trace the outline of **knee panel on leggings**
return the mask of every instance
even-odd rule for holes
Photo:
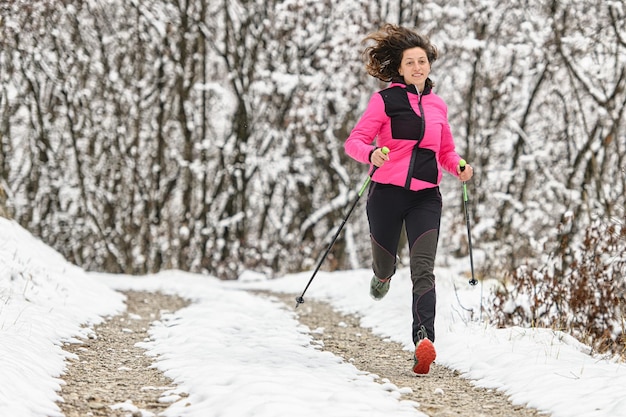
[[[438,231],[434,229],[426,232],[419,237],[414,243],[411,249],[410,256],[411,275],[413,286],[413,293],[420,295],[433,288],[435,284],[434,267],[438,238]]]
[[[380,245],[373,239],[371,239],[372,249],[372,268],[376,277],[383,279],[391,277],[395,273],[396,267],[396,256],[392,254]]]

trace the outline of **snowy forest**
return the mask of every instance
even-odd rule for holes
[[[626,8],[621,0],[523,0],[505,3],[495,0],[48,0],[0,2],[0,214],[11,217],[77,265],[91,271],[140,274],[175,268],[234,280],[246,269],[274,275],[311,269],[324,252],[366,176],[368,168],[346,157],[342,145],[373,92],[385,86],[366,74],[362,60],[363,38],[386,22],[408,26],[428,35],[441,52],[430,73],[437,93],[446,101],[458,152],[476,169],[468,187],[477,276],[500,278],[503,288],[489,297],[490,318],[501,323],[567,328],[583,340],[592,337],[598,349],[618,352],[625,347],[626,233],[623,229],[626,179]],[[323,267],[330,270],[369,267],[370,243],[364,209],[355,210]],[[468,241],[459,182],[448,175],[443,181],[445,232],[440,239],[447,256],[468,256]]]

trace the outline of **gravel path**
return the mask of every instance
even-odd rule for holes
[[[164,410],[174,401],[181,398],[176,395],[169,395],[168,391],[176,388],[169,379],[152,366],[153,360],[145,354],[145,350],[134,345],[149,339],[148,330],[152,321],[159,320],[162,313],[175,311],[187,305],[183,299],[158,293],[127,292],[127,312],[112,318],[94,328],[94,337],[84,340],[82,344],[67,344],[63,349],[76,355],[77,359],[69,361],[67,371],[61,378],[66,382],[60,394],[64,401],[58,404],[66,417],[142,417],[146,415],[155,415]]]
[[[419,410],[432,417],[524,417],[549,416],[536,410],[514,405],[502,393],[476,387],[467,380],[460,377],[459,373],[434,363],[429,374],[423,377],[416,376],[411,370],[413,362],[412,353],[403,349],[401,344],[384,340],[372,334],[370,330],[360,327],[360,319],[356,316],[347,316],[336,312],[327,304],[308,300],[295,310],[300,322],[313,331],[311,336],[327,350],[351,363],[361,370],[378,376],[380,382],[390,382],[400,388],[408,387],[412,389],[412,394],[404,395],[403,399],[417,401],[420,405]],[[289,310],[294,310],[296,296],[274,294],[273,296],[282,301]],[[315,329],[324,329],[317,333]]]
[[[63,348],[77,357],[68,362],[68,368],[62,379],[66,382],[60,394],[64,401],[58,404],[66,417],[120,417],[157,415],[175,401],[185,401],[184,394],[171,394],[176,388],[170,380],[152,366],[153,362],[137,344],[149,338],[147,331],[152,321],[157,320],[164,311],[173,312],[187,305],[186,301],[177,297],[141,292],[127,292],[127,312],[111,318],[93,329],[95,336],[78,344],[68,344]],[[344,358],[361,370],[377,375],[380,382],[389,382],[400,388],[410,387],[413,392],[402,397],[420,403],[419,410],[432,417],[519,417],[546,416],[535,410],[513,405],[500,393],[475,387],[452,370],[435,364],[427,377],[416,377],[410,370],[412,364],[411,353],[402,349],[401,345],[383,340],[360,326],[358,317],[341,315],[324,303],[308,300],[295,311],[300,322],[309,327],[315,340],[324,349]],[[284,302],[286,311],[294,311],[294,295],[260,294]]]

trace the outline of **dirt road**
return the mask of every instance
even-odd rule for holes
[[[109,319],[93,329],[95,336],[79,344],[69,344],[63,348],[78,358],[69,361],[67,372],[62,378],[66,383],[60,394],[64,401],[58,404],[66,417],[117,417],[157,415],[174,401],[185,400],[185,394],[178,393],[172,382],[152,366],[152,360],[137,343],[148,340],[148,330],[151,322],[158,320],[163,312],[173,312],[188,304],[181,298],[151,293],[129,292],[126,313]],[[406,351],[398,344],[383,340],[360,326],[358,317],[341,315],[324,303],[309,300],[295,311],[300,322],[310,328],[316,344],[351,363],[361,370],[378,376],[381,383],[390,383],[400,388],[412,388],[403,398],[420,403],[419,410],[433,417],[529,417],[546,416],[532,409],[513,405],[500,393],[475,387],[450,369],[434,364],[429,375],[425,377],[416,377],[410,370],[412,364],[411,353]],[[290,295],[260,294],[283,303],[286,310],[293,311],[294,297]]]

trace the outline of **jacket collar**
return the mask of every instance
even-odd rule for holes
[[[415,85],[406,85],[403,78],[399,77],[395,77],[391,81],[390,87],[397,86],[404,88],[409,92],[415,94],[419,94]],[[424,91],[420,94],[425,95],[430,94],[432,87],[432,82],[429,77],[426,79]]]

